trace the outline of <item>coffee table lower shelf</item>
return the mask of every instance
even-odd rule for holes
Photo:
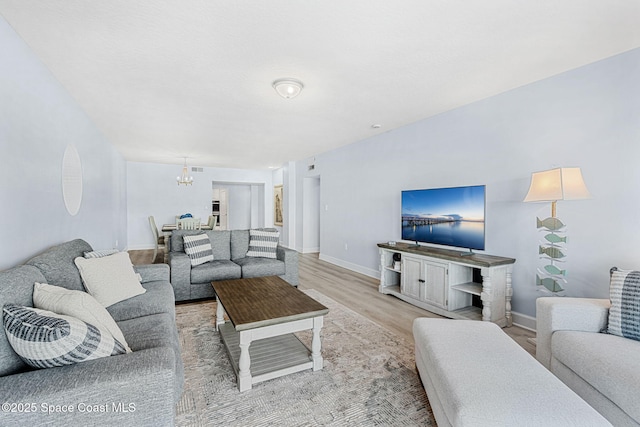
[[[250,367],[251,373],[251,383],[254,384],[293,373],[314,368],[310,350],[293,333],[289,333],[259,340],[252,342],[249,351],[251,363]],[[218,326],[223,342],[228,353],[231,364],[237,377],[239,373],[240,345],[239,334],[229,321]]]

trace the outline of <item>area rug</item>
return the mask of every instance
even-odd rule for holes
[[[214,326],[216,302],[180,305],[176,308],[185,372],[185,390],[177,409],[176,425],[183,426],[412,426],[436,426],[424,389],[415,370],[414,351],[412,345],[396,337],[389,331],[314,290],[306,290],[307,294],[329,308],[322,331],[322,351],[325,369],[315,372],[308,370],[257,384],[250,390],[242,393],[238,391],[235,377],[224,347]],[[297,334],[306,345],[310,347],[311,332],[302,332]]]

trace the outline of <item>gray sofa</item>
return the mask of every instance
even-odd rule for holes
[[[216,230],[210,231],[188,230],[177,230],[172,233],[170,241],[169,263],[171,272],[171,283],[174,288],[176,301],[183,301],[206,298],[215,297],[211,281],[256,277],[279,276],[293,286],[299,285],[298,266],[298,255],[296,251],[279,246],[277,248],[277,259],[246,257],[249,247],[249,230]],[[212,247],[214,260],[192,268],[190,259],[184,250],[183,236],[204,233],[208,234]]]
[[[3,407],[0,424],[38,426],[44,425],[157,426],[174,426],[176,404],[182,393],[184,378],[179,339],[175,319],[174,297],[169,280],[169,268],[165,265],[147,265],[134,267],[141,276],[145,293],[112,305],[107,309],[122,331],[132,353],[90,360],[72,365],[43,369],[32,369],[17,356],[8,341],[3,327],[0,333],[0,402],[17,405]],[[0,272],[0,306],[10,303],[31,307],[34,283],[39,282],[75,290],[84,290],[79,272],[72,260],[92,249],[87,242],[77,239],[51,248],[20,266]]]
[[[640,407],[637,396],[640,391],[640,342],[614,335],[598,333],[607,328],[610,302],[606,299],[570,298],[545,297],[537,299],[537,338],[536,357],[539,361],[614,425],[619,426],[640,426]]]

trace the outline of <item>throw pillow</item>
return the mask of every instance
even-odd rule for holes
[[[611,270],[610,291],[611,306],[609,311],[608,328],[608,333],[640,341],[640,271],[620,270],[614,266]]]
[[[249,231],[249,249],[246,256],[249,257],[260,257],[276,259],[276,255],[279,238],[279,230],[263,230],[253,229]]]
[[[60,315],[49,311],[10,304],[6,304],[3,308],[3,321],[7,339],[14,350],[28,365],[38,368],[44,368],[62,366],[113,355],[126,353],[124,346],[119,342],[105,329],[92,325],[70,316]]]
[[[82,257],[77,257],[74,261],[79,270],[86,289],[101,304],[106,308],[116,303],[147,292],[141,285],[133,269],[128,252],[120,252],[110,256],[92,259],[86,259]]]
[[[70,290],[60,287],[36,282],[34,287],[33,298],[34,307],[64,315],[71,316],[85,322],[108,330],[111,335],[125,347],[127,353],[132,352],[125,339],[123,333],[107,310],[90,294],[82,291]]]
[[[107,249],[105,250],[101,250],[88,252],[84,252],[84,257],[87,258],[99,258],[107,256],[112,255],[119,252],[117,249]]]
[[[185,251],[190,259],[192,266],[197,266],[213,260],[214,258],[210,239],[206,233],[202,233],[195,235],[184,235],[183,238]]]

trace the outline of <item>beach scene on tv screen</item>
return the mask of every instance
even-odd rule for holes
[[[482,250],[484,249],[485,205],[485,186],[479,186],[402,191],[402,239],[411,241],[432,243],[436,244]]]

